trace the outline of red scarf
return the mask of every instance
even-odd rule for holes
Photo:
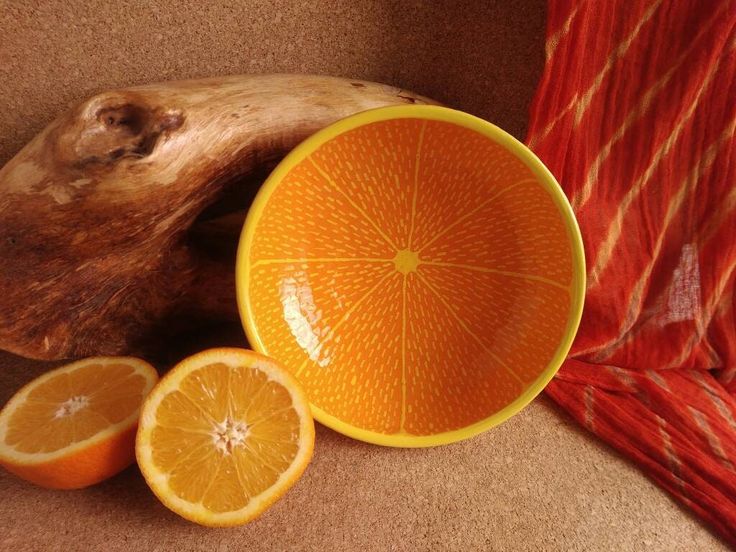
[[[552,398],[587,428],[633,460],[659,484],[715,527],[732,545],[736,545],[736,201],[736,0],[550,0],[546,49],[547,64],[532,107],[528,144],[557,177],[574,206],[585,242],[589,286],[582,323],[571,354],[547,390]]]

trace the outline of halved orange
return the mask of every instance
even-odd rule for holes
[[[158,379],[158,374],[152,366],[142,360],[126,357],[99,357],[81,360],[50,371],[27,384],[14,395],[0,413],[0,462],[6,469],[24,479],[45,487],[64,489],[82,488],[97,483],[117,473],[135,461],[134,442],[140,407],[145,397]]]
[[[492,124],[462,112],[435,106],[396,106],[367,111],[342,120],[308,138],[282,161],[261,189],[248,215],[238,251],[236,283],[241,316],[252,347],[285,363],[306,388],[315,418],[343,434],[374,443],[398,446],[430,446],[470,437],[510,417],[538,394],[558,369],[573,340],[582,312],[585,273],[582,240],[570,206],[552,175],[526,147]]]
[[[165,506],[188,520],[210,526],[230,526],[244,523],[258,516],[291,487],[301,475],[310,461],[314,443],[314,426],[308,403],[300,385],[278,362],[251,351],[223,348],[204,351],[186,359],[173,368],[154,389],[143,406],[136,444],[136,450],[139,466],[148,484]]]

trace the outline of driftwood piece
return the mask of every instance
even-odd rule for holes
[[[103,93],[86,101],[51,123],[0,170],[0,348],[25,356],[49,359],[105,354],[154,353],[162,333],[208,321],[236,317],[233,276],[235,245],[244,214],[260,181],[280,158],[310,134],[338,119],[369,108],[400,103],[429,103],[427,99],[390,86],[352,80],[304,75],[261,75],[228,77],[150,85]]]

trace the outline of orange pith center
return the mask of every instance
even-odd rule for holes
[[[411,272],[415,272],[420,263],[420,260],[418,252],[407,249],[402,249],[397,251],[393,260],[396,270],[405,276]]]

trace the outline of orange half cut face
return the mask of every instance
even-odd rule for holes
[[[552,175],[528,149],[497,127],[467,114],[436,106],[401,106],[371,110],[343,120],[310,137],[284,159],[265,183],[249,213],[239,248],[237,267],[238,301],[245,329],[254,348],[283,362],[305,387],[316,419],[338,431],[368,442],[398,446],[432,446],[470,437],[510,417],[540,392],[559,367],[572,342],[583,309],[584,259],[580,234],[568,202]]]

